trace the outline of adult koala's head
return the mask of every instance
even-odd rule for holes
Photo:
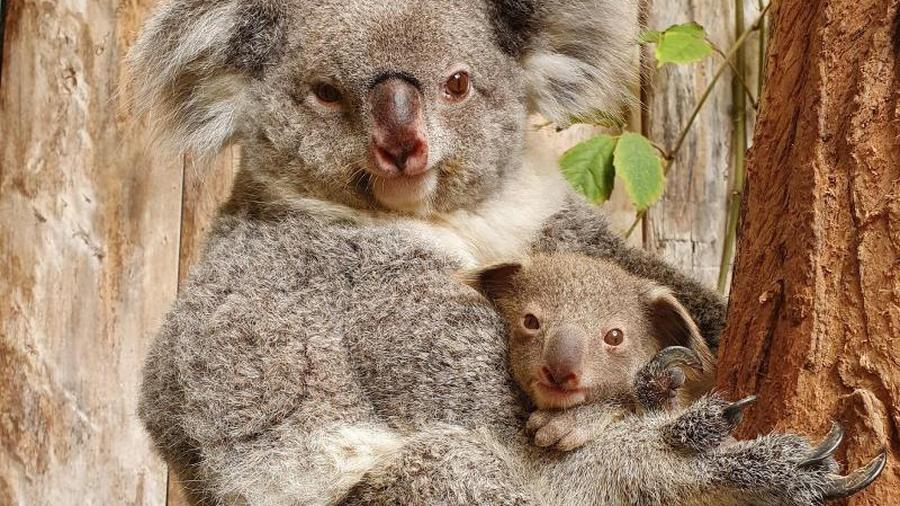
[[[536,111],[558,121],[617,101],[632,67],[630,50],[637,15],[633,0],[234,0],[169,0],[149,22],[130,57],[138,106],[157,120],[163,134],[180,149],[208,159],[233,139],[244,144],[244,176],[260,200],[310,196],[357,207],[425,214],[472,206],[495,191],[507,175],[519,167],[527,113]]]

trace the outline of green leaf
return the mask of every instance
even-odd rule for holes
[[[623,182],[626,191],[639,211],[646,209],[658,200],[663,192],[665,183],[662,162],[649,140],[639,134],[631,133],[624,133],[619,139],[614,152],[614,163],[616,173]]]
[[[573,187],[586,196],[591,202],[598,203],[605,202],[609,197],[613,189],[615,172],[613,161],[613,154],[616,148],[617,138],[607,135],[598,135],[572,147],[560,158],[560,166],[565,177]]]
[[[712,46],[708,40],[705,28],[694,22],[672,26],[661,33],[656,44],[655,53],[659,66],[669,63],[692,63],[701,61],[710,55],[713,50]]]
[[[693,21],[690,22],[671,26],[664,31],[664,34],[681,33],[699,39],[707,39],[707,34],[703,26]]]

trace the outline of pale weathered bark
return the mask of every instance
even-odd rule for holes
[[[151,1],[112,2],[104,0],[7,1],[0,94],[0,406],[0,504],[161,504],[166,494],[164,465],[152,455],[149,442],[136,416],[139,371],[149,342],[176,290],[182,165],[178,159],[147,153],[141,127],[129,134],[130,119],[117,91],[122,80],[120,61]]]
[[[797,429],[811,435],[824,435],[832,419],[841,423],[849,433],[841,455],[850,467],[857,467],[886,447],[892,456],[881,479],[849,503],[856,505],[900,505],[900,439],[900,234],[900,61],[898,57],[898,0],[782,0],[774,6],[765,96],[752,150],[728,325],[721,350],[719,387],[733,395],[759,394],[759,404],[747,413],[742,432],[747,435],[772,429]]]
[[[707,286],[715,288],[719,272],[725,226],[729,176],[732,165],[732,91],[727,78],[723,78],[716,86],[671,167],[664,195],[649,213],[643,236],[645,247],[700,279]],[[669,65],[657,70],[651,53],[645,60],[652,67],[644,70],[650,82],[643,91],[646,110],[643,128],[646,135],[667,149],[673,149],[680,132],[687,123],[698,100],[712,79],[720,59],[712,57],[705,62],[691,65]],[[720,0],[650,0],[647,9],[647,24],[649,28],[662,30],[672,25],[695,21],[705,26],[712,40],[719,46],[727,49],[734,40],[734,4]]]

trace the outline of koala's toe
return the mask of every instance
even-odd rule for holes
[[[557,451],[568,452],[577,449],[585,445],[590,439],[589,435],[584,429],[575,429],[561,437],[554,447]]]
[[[558,442],[566,435],[572,432],[572,423],[564,416],[557,416],[548,422],[535,433],[535,445],[542,447],[547,447],[554,446]]]
[[[552,413],[548,411],[535,411],[530,416],[526,424],[525,429],[528,434],[533,434],[546,425],[553,417]]]

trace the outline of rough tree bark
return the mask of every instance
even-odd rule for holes
[[[832,419],[841,423],[849,434],[840,455],[850,468],[860,466],[884,446],[892,455],[883,476],[869,489],[848,502],[854,505],[900,505],[900,439],[900,258],[900,66],[898,32],[899,0],[780,0],[774,5],[767,71],[767,87],[750,158],[741,233],[727,328],[721,350],[719,387],[735,396],[759,394],[759,405],[748,412],[742,429],[745,436],[774,429],[796,429],[816,437],[825,434]]]

